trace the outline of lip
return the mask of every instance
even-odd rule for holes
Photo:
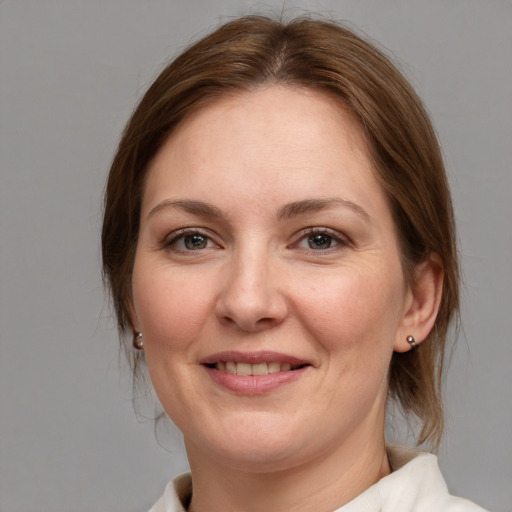
[[[299,380],[313,366],[308,361],[286,354],[266,351],[254,352],[227,351],[213,354],[204,358],[199,361],[209,376],[217,385],[236,394],[243,395],[262,395]],[[211,366],[219,362],[228,362],[230,361],[253,364],[262,362],[269,363],[275,362],[288,363],[292,366],[302,366],[298,369],[263,375],[239,375],[221,371]]]

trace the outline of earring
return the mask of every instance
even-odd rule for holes
[[[143,336],[141,332],[137,333],[134,333],[133,342],[133,346],[135,349],[140,351],[144,350],[144,345]]]
[[[408,335],[406,339],[409,344],[411,345],[411,349],[414,351],[416,348],[416,342],[415,338],[411,335]]]

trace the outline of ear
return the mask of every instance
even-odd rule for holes
[[[397,331],[397,337],[394,344],[394,352],[407,352],[412,348],[406,339],[410,334],[415,338],[416,344],[423,342],[430,332],[434,325],[439,310],[442,294],[444,272],[441,258],[435,253],[431,253],[427,260],[418,265],[416,269],[414,282],[410,286],[407,292],[404,308],[404,313]]]

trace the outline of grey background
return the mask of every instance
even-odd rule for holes
[[[159,436],[163,449],[155,440],[152,421],[138,422],[132,409],[130,379],[123,362],[118,364],[116,331],[101,284],[99,262],[101,194],[108,167],[123,126],[136,101],[169,57],[227,17],[245,12],[280,12],[283,2],[223,1],[3,0],[0,9],[0,512],[33,512],[144,511],[159,497],[167,480],[187,467],[179,435],[174,429]],[[393,54],[420,93],[432,115],[442,143],[454,192],[466,286],[463,310],[465,336],[460,337],[447,381],[448,426],[440,462],[452,490],[496,511],[512,510],[512,274],[511,270],[512,244],[512,2],[503,0],[394,0],[298,1],[285,3],[289,15],[303,8],[348,21],[377,40]],[[141,414],[152,414],[151,401]]]

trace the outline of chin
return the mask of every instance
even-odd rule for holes
[[[263,445],[258,445],[253,442],[243,445],[231,446],[215,454],[216,463],[221,462],[235,470],[251,473],[270,473],[288,470],[304,463],[304,454],[294,449],[290,449],[284,448],[275,450]]]
[[[315,439],[306,439],[303,428],[294,428],[289,419],[286,423],[271,421],[266,417],[255,418],[253,414],[244,414],[243,421],[235,421],[230,423],[229,427],[224,426],[222,429],[223,435],[216,435],[213,431],[207,438],[203,437],[195,443],[188,439],[184,440],[188,451],[197,451],[203,453],[210,453],[211,459],[237,470],[258,473],[265,473],[286,470],[304,463],[308,453],[307,446],[311,447],[311,453],[317,455],[318,451],[314,449]]]

